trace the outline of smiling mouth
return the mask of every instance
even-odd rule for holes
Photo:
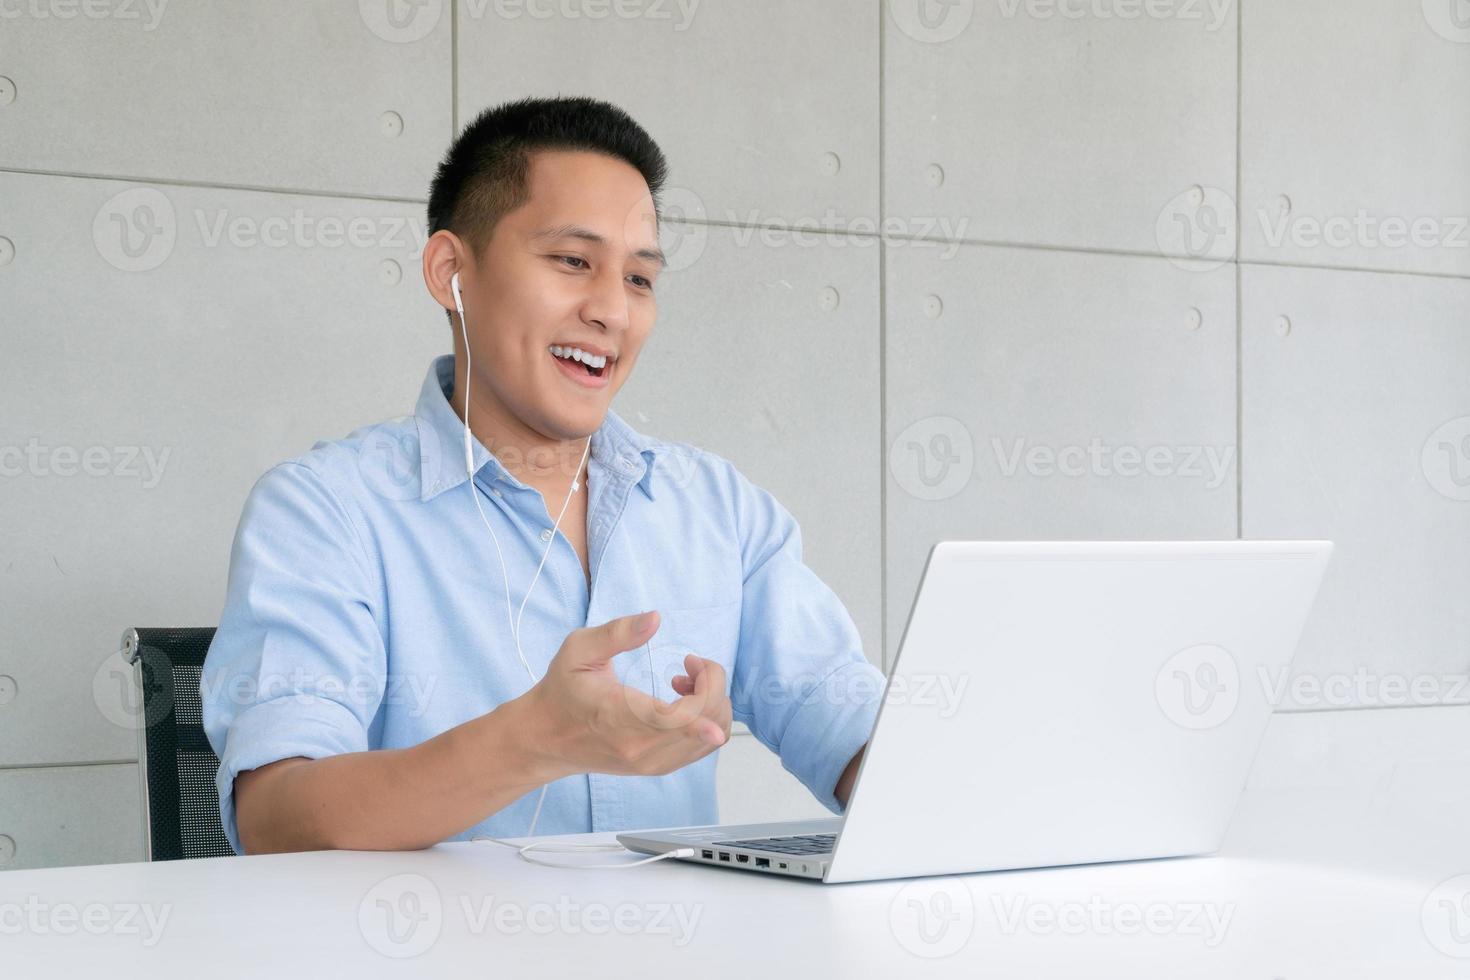
[[[581,360],[562,356],[552,352],[551,356],[574,370],[580,370],[591,377],[601,378],[610,373],[616,362],[615,358],[609,357],[605,359],[604,367],[595,367]]]

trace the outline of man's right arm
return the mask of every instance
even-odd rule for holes
[[[291,757],[237,773],[234,784],[237,827],[246,853],[323,849],[388,850],[424,848],[460,833],[549,781],[583,771],[659,776],[696,761],[728,741],[732,715],[725,672],[719,663],[690,654],[685,661],[686,674],[673,679],[680,698],[667,703],[619,683],[610,663],[618,653],[639,648],[657,631],[658,617],[627,616],[570,633],[540,681],[526,694],[410,748],[341,753],[314,759]]]
[[[235,779],[236,814],[241,844],[249,854],[325,849],[392,850],[424,848],[458,834],[562,773],[528,741],[527,701],[516,699],[411,748],[353,752],[315,759],[287,758],[238,774]],[[499,760],[495,766],[484,765],[486,759]]]

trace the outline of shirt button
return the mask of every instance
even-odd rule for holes
[[[501,492],[499,488],[492,488],[492,494],[498,497],[502,496]]]
[[[549,529],[544,529],[541,535],[541,541],[549,541],[552,535],[552,531]]]

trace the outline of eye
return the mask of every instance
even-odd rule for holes
[[[588,266],[585,260],[578,256],[570,255],[564,255],[562,256],[556,256],[557,259],[568,262],[581,262],[584,266]]]
[[[635,274],[629,278],[636,280],[639,280],[639,288],[646,289],[650,291],[652,290],[653,283],[645,277]]]

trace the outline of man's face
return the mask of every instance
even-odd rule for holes
[[[489,392],[522,423],[549,439],[582,439],[598,429],[614,396],[626,381],[653,326],[657,309],[652,287],[662,267],[652,198],[642,175],[626,162],[592,152],[543,151],[533,154],[529,177],[530,200],[498,221],[473,278],[461,277],[472,354],[473,392]],[[582,363],[552,354],[552,347],[608,357],[596,376]]]

